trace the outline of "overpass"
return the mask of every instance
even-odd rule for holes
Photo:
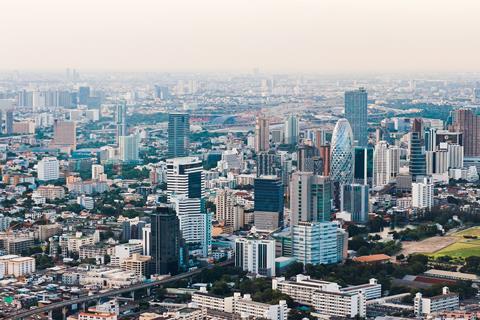
[[[173,276],[159,280],[135,284],[128,287],[115,289],[91,295],[84,296],[47,305],[27,310],[21,310],[10,315],[9,319],[15,320],[27,318],[27,317],[39,314],[50,313],[54,310],[62,309],[63,317],[65,319],[69,307],[73,305],[82,305],[89,301],[101,299],[132,292],[143,289],[149,289],[153,287],[160,286],[175,281],[194,276],[199,274],[204,270],[210,269],[214,266],[226,266],[232,264],[234,260],[228,260],[220,263]]]

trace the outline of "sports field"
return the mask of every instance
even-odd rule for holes
[[[473,227],[468,229],[460,231],[449,236],[456,239],[455,243],[449,245],[441,249],[430,254],[430,256],[436,257],[445,256],[449,256],[453,258],[459,258],[463,259],[472,256],[480,256],[480,227]],[[479,237],[477,239],[473,239],[465,238],[465,236]]]

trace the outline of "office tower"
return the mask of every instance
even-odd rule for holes
[[[68,121],[54,120],[54,135],[52,143],[53,146],[61,149],[68,150],[76,150],[76,123],[73,121]]]
[[[78,104],[83,105],[87,105],[90,95],[90,87],[86,87],[82,86],[83,87],[79,87],[78,94]]]
[[[190,128],[189,119],[189,115],[184,113],[169,113],[168,132],[168,158],[184,157],[188,155],[189,140]]]
[[[187,246],[193,255],[207,256],[211,250],[211,215],[205,211],[204,205],[205,187],[205,175],[203,171],[202,161],[195,157],[185,157],[181,158],[167,159],[167,193],[170,201],[175,207],[183,237]]]
[[[119,136],[120,137],[123,136],[127,136],[126,114],[126,105],[125,103],[121,103],[116,105],[115,121],[116,125],[116,141],[118,145],[120,140]]]
[[[179,226],[179,221],[174,211],[170,208],[166,206],[162,206],[157,208],[156,212],[151,214],[150,253],[152,257],[152,265],[153,263],[152,273],[161,275],[164,274],[177,274],[179,270],[180,256],[181,234]]]
[[[271,137],[272,143],[276,144],[280,144],[283,143],[284,139],[284,133],[283,129],[272,129],[270,130],[271,134]]]
[[[347,185],[343,185],[341,195],[341,211],[347,212],[351,214],[351,221],[357,223],[365,223],[368,221],[369,205],[369,188],[367,185],[353,184],[349,184]]]
[[[58,180],[59,178],[59,162],[57,158],[53,157],[46,157],[44,158],[38,162],[37,166],[37,170],[38,178],[41,181],[45,181]]]
[[[135,134],[125,136],[119,136],[119,146],[120,160],[123,162],[139,162],[139,153],[138,149],[139,141],[139,136]]]
[[[398,147],[394,146],[390,146],[388,150],[388,155],[387,153],[389,164],[389,168],[390,178],[395,178],[400,172],[400,159],[401,149]]]
[[[322,145],[319,150],[320,157],[322,161],[323,169],[322,175],[327,176],[331,175],[330,174],[331,165],[330,160],[331,162],[331,156],[330,151],[331,153],[331,149],[330,145]]]
[[[313,131],[313,139],[314,145],[317,150],[320,150],[322,146],[326,145],[328,143],[327,138],[327,130],[317,129]]]
[[[331,154],[330,175],[333,183],[339,185],[353,183],[353,137],[351,128],[349,122],[345,119],[340,119],[336,124],[332,137]]]
[[[250,273],[268,277],[275,277],[276,273],[275,266],[275,240],[270,240],[250,238],[237,238],[235,241],[235,267],[239,268]]]
[[[331,264],[339,262],[338,251],[337,234],[338,224],[335,222],[300,222],[296,225],[292,226],[292,256],[299,262],[303,263],[304,265],[309,264],[317,265],[320,264]]]
[[[290,225],[297,225],[300,221],[313,222],[323,222],[331,220],[331,194],[332,190],[330,179],[328,176],[320,176],[316,175],[311,172],[296,172],[292,174],[292,179],[290,185],[290,206],[291,218]]]
[[[299,120],[297,116],[295,115],[289,115],[286,121],[285,122],[285,135],[284,140],[285,138],[285,144],[294,145],[296,145],[299,141]]]
[[[269,147],[270,141],[269,122],[268,118],[263,115],[259,115],[256,119],[255,130],[255,152],[268,151],[270,146]]]
[[[435,128],[428,128],[428,130],[425,130],[425,151],[436,151],[437,147],[437,141],[436,143],[437,133],[437,129]]]
[[[458,168],[463,168],[464,164],[464,147],[457,144],[448,144],[447,147],[448,154],[449,160],[449,168],[460,169]]]
[[[412,207],[422,209],[429,209],[433,207],[434,199],[434,187],[432,183],[429,178],[425,177],[420,181],[412,183]]]
[[[434,152],[434,173],[437,174],[441,174],[448,173],[448,170],[450,166],[449,163],[449,155],[448,150],[444,149],[440,149]]]
[[[350,91],[345,92],[345,116],[350,124],[352,130],[353,136],[354,144],[360,146],[367,146],[368,142],[368,130],[367,93],[364,88],[359,88],[358,90]]]
[[[94,164],[91,166],[92,176],[92,180],[100,180],[102,176],[104,173],[104,166],[99,164]]]
[[[313,146],[305,145],[300,145],[297,151],[297,167],[299,171],[304,171],[313,172],[314,170],[314,158],[316,155],[317,151]]]
[[[369,147],[360,147],[358,146],[354,148],[354,181],[360,184],[371,185],[372,183],[373,172],[374,162],[374,152],[373,148]]]
[[[273,176],[262,176],[254,179],[254,223],[256,228],[260,230],[268,230],[272,231],[282,226],[283,222],[284,203],[283,190],[283,184],[279,177]]]
[[[126,220],[122,222],[122,241],[127,242],[133,237],[131,237],[132,233],[132,225],[130,221],[128,220]]]
[[[438,147],[443,143],[456,144],[462,146],[463,146],[463,133],[461,132],[456,132],[445,130],[437,130],[436,132],[436,136],[435,140],[436,142],[436,146]]]
[[[141,231],[142,239],[143,251],[143,255],[151,256],[151,224],[148,224],[144,226]]]
[[[279,155],[272,151],[266,152],[263,151],[257,154],[257,176],[268,175],[275,175],[279,176],[281,173],[281,160]]]
[[[155,98],[162,100],[167,100],[171,98],[171,95],[168,87],[164,86],[155,85]]]
[[[9,135],[13,134],[13,126],[14,118],[13,111],[11,110],[7,110],[6,112],[5,129],[7,135]]]
[[[462,108],[464,109],[459,109],[452,112],[453,121],[452,126],[452,130],[458,132],[463,132],[463,139],[464,153],[465,157],[476,157],[480,156],[480,116],[476,115],[472,109]]]
[[[379,141],[375,146],[374,150],[373,161],[373,188],[381,188],[387,185],[390,181],[390,166],[388,152],[388,145],[386,141]]]
[[[415,181],[417,177],[426,175],[426,163],[423,130],[423,126],[422,119],[414,119],[412,126],[412,129],[410,133],[410,174],[412,175],[412,179]]]

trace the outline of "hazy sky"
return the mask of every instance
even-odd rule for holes
[[[480,71],[480,0],[191,0],[0,0],[0,69],[63,69],[68,67],[82,70],[219,71],[251,70],[254,66],[266,71],[284,72],[315,72],[464,71]]]

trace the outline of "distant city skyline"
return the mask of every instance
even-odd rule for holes
[[[0,5],[0,31],[3,49],[0,53],[0,70],[61,70],[67,68],[76,68],[82,70],[106,70],[167,72],[182,71],[250,71],[256,68],[269,72],[309,72],[328,73],[383,72],[480,72],[480,62],[477,58],[480,46],[476,38],[480,23],[477,18],[480,7],[479,1],[427,0],[357,1],[351,0],[301,1],[224,1],[216,0],[194,1],[101,1],[21,0],[17,1],[3,1]]]

